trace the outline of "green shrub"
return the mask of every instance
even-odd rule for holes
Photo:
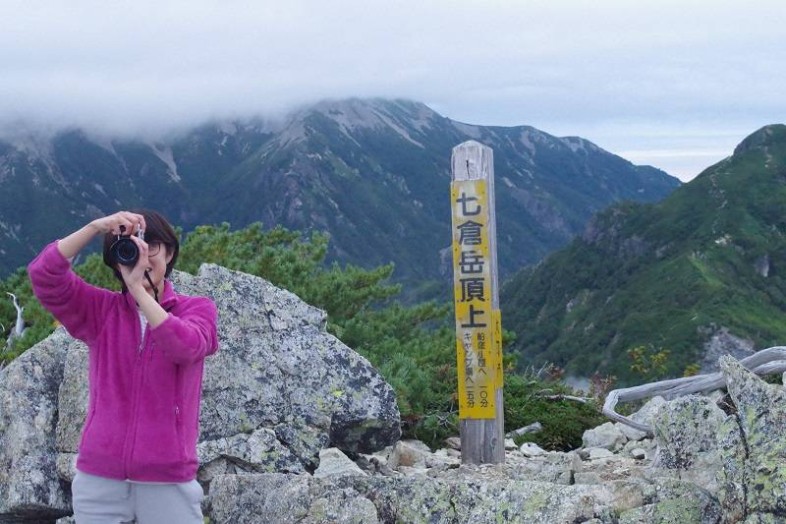
[[[567,399],[557,400],[546,397],[564,395],[577,396],[576,392],[561,383],[542,380],[536,376],[530,375],[512,375],[505,378],[504,398],[505,406],[505,420],[506,432],[537,422],[541,423],[543,429],[536,433],[530,433],[516,438],[516,443],[533,442],[546,450],[565,451],[575,449],[581,446],[584,431],[608,421],[600,412],[598,404],[594,399],[586,403]]]

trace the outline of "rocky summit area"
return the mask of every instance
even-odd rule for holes
[[[631,418],[653,428],[652,435],[612,422],[585,432],[582,448],[568,452],[548,452],[528,443],[519,447],[509,440],[504,465],[462,465],[457,437],[446,442],[444,449],[432,450],[420,442],[401,440],[400,417],[393,390],[367,361],[325,331],[325,314],[260,278],[205,264],[196,277],[177,272],[173,279],[179,292],[211,296],[219,307],[221,352],[206,361],[199,451],[199,479],[207,493],[204,510],[211,523],[483,523],[487,522],[624,524],[643,523],[786,523],[786,393],[783,386],[766,383],[730,356],[719,359],[728,388],[709,395],[650,400]],[[0,522],[71,522],[70,481],[87,400],[87,349],[60,329],[0,371]]]

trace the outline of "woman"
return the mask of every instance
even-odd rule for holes
[[[49,245],[27,266],[35,295],[74,337],[84,341],[89,347],[89,405],[83,430],[72,488],[74,513],[77,523],[116,523],[136,520],[139,524],[166,523],[203,523],[200,503],[204,493],[195,478],[198,465],[196,455],[199,409],[204,358],[218,351],[216,327],[217,312],[214,303],[206,297],[189,297],[176,293],[167,279],[177,259],[180,245],[170,224],[158,213],[144,210],[139,212],[122,211],[93,221],[64,238]],[[121,294],[87,284],[72,271],[70,261],[96,236],[104,235],[104,259],[124,284]],[[131,266],[116,263],[110,246],[121,236],[130,239],[138,249],[138,260]]]

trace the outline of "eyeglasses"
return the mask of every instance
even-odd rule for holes
[[[148,256],[152,257],[157,255],[161,249],[161,246],[164,244],[161,242],[154,241],[149,243],[148,244]]]

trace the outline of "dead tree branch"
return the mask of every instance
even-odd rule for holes
[[[727,385],[723,373],[715,373],[662,381],[611,391],[606,398],[601,412],[610,419],[629,426],[653,436],[653,431],[650,426],[636,422],[616,412],[615,408],[618,402],[624,402],[659,396],[663,396],[666,400],[693,393],[703,393],[723,388]],[[751,371],[759,375],[782,373],[786,370],[786,346],[777,346],[762,350],[739,361],[742,365]]]

